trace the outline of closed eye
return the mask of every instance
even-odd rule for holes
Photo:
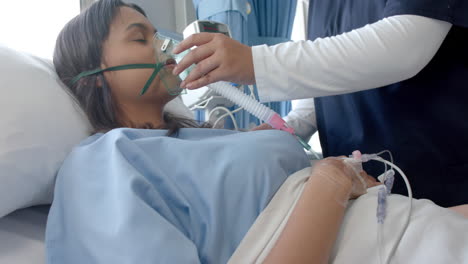
[[[137,39],[133,41],[144,43],[147,43],[147,40],[143,39]]]

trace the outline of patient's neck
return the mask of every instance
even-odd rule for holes
[[[164,120],[164,104],[138,104],[140,105],[132,104],[121,104],[119,108],[119,118],[124,127],[139,128],[144,128],[163,129],[167,126]]]

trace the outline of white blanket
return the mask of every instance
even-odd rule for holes
[[[419,200],[415,199],[409,225],[390,263],[418,264],[455,263],[459,264],[468,263],[468,220],[452,211],[438,206],[428,200]],[[231,258],[229,263],[261,263],[268,254],[284,227],[297,201],[310,174],[310,168],[306,168],[290,176],[274,197],[268,206],[257,219]],[[354,201],[350,202],[337,240],[329,262],[335,264],[348,263],[379,263],[378,249],[376,212],[378,187],[368,189],[367,194]],[[384,223],[382,256],[386,259],[393,243],[397,240],[397,236],[402,227],[405,220],[408,206],[408,198],[404,196],[391,194],[388,198],[387,216]]]

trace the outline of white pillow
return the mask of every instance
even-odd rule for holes
[[[34,205],[51,203],[55,175],[64,158],[73,146],[89,135],[90,127],[87,120],[74,102],[61,85],[50,61],[45,60],[0,46],[0,112],[0,217],[5,215],[17,209]]]
[[[41,204],[49,204],[52,200],[55,176],[63,160],[73,147],[90,134],[91,128],[88,120],[75,102],[67,92],[55,72],[51,61],[15,51],[0,45],[0,195],[0,217],[18,209]],[[193,114],[183,103],[181,99],[177,97],[168,107],[168,111],[193,119]]]

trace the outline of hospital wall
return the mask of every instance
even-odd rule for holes
[[[151,22],[158,28],[164,29],[177,32],[182,33],[183,29],[190,23],[195,20],[195,11],[193,5],[192,0],[132,0],[128,2],[132,2],[140,6],[144,9],[148,16]]]

